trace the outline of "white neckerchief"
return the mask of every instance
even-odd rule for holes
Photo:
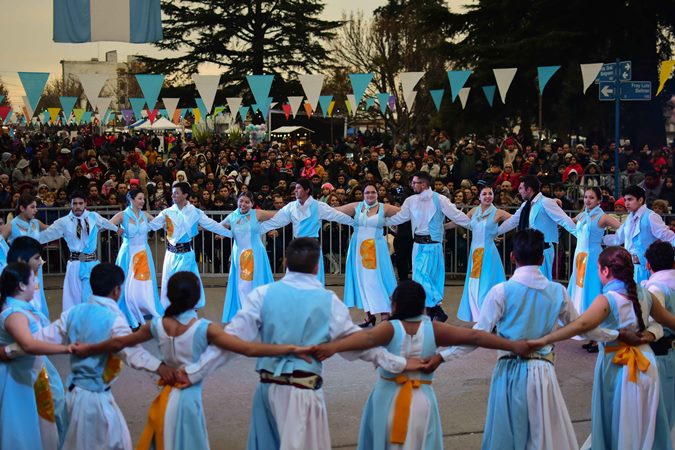
[[[523,266],[516,268],[511,279],[534,289],[544,289],[550,282],[541,272],[539,266],[530,265],[532,266]]]

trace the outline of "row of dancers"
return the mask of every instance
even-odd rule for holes
[[[321,249],[316,239],[294,238],[287,251],[287,272],[281,280],[254,289],[225,330],[197,316],[195,309],[200,299],[199,279],[191,272],[179,271],[167,281],[168,304],[163,317],[154,318],[132,334],[119,305],[125,281],[124,270],[107,262],[93,267],[89,281],[92,293],[88,300],[65,311],[51,325],[33,301],[41,247],[32,237],[17,238],[8,252],[9,263],[0,276],[0,344],[0,447],[16,449],[132,449],[129,430],[109,388],[122,370],[122,360],[133,368],[159,373],[164,387],[152,403],[137,449],[205,449],[209,447],[202,397],[202,380],[238,353],[258,357],[256,368],[260,381],[253,397],[247,449],[329,449],[330,436],[323,392],[323,361],[338,352],[350,361],[357,358],[376,363],[379,376],[362,412],[358,449],[443,449],[440,414],[433,388],[434,371],[442,363],[481,347],[497,349],[499,357],[492,376],[483,440],[483,449],[579,449],[555,373],[553,343],[581,334],[601,342],[593,383],[591,433],[583,448],[602,449],[671,449],[675,416],[673,331],[675,327],[675,249],[667,242],[655,242],[645,251],[650,277],[644,287],[635,282],[633,257],[622,247],[608,247],[599,254],[596,268],[603,290],[580,317],[563,286],[547,279],[539,270],[545,258],[544,234],[528,228],[514,234],[512,256],[517,268],[511,280],[495,285],[484,298],[477,324],[472,328],[453,327],[427,317],[424,286],[414,281],[402,281],[392,293],[392,317],[364,331],[352,323],[347,307],[333,292],[325,289],[317,279]],[[44,354],[71,353],[67,391]],[[152,356],[140,344],[155,339],[161,357]]]

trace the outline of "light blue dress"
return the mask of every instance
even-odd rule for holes
[[[413,388],[413,395],[410,407],[410,413],[404,447],[425,450],[443,449],[442,429],[436,396],[430,383],[433,378],[433,374],[425,374],[418,372],[404,372],[400,374],[394,374],[378,368],[379,376],[364,408],[359,434],[358,450],[384,450],[391,447],[390,439],[395,402],[403,385],[394,381],[397,377],[404,376],[411,380],[423,380],[429,383]],[[392,354],[409,358],[428,358],[437,353],[433,325],[428,317],[420,317],[421,321],[419,328],[414,336],[407,334],[400,320],[394,320],[390,322],[394,329],[393,339],[384,347]]]
[[[374,314],[391,312],[390,298],[397,284],[387,242],[383,233],[385,217],[384,212],[384,205],[380,202],[377,214],[368,217],[368,208],[365,202],[360,202],[355,209],[354,228],[347,254],[347,258],[344,297],[344,302],[347,307],[356,307]]]
[[[168,450],[205,450],[209,448],[207,431],[202,399],[202,383],[198,382],[185,389],[171,388],[164,418],[164,448]],[[207,331],[210,322],[204,319],[199,319],[193,322],[183,334],[173,337],[166,334],[161,317],[152,320],[150,330],[159,347],[161,358],[168,366],[178,368],[196,362],[208,346]]]
[[[19,215],[12,220],[11,227],[11,233],[8,239],[10,247],[16,237],[23,236],[29,236],[39,241],[40,233],[40,224],[37,219],[33,219],[28,222],[24,221]],[[31,302],[49,319],[49,312],[44,291],[43,272],[42,265],[38,270],[36,281],[37,285],[36,294]],[[6,260],[6,253],[5,255],[5,262]]]
[[[260,225],[257,219],[256,211],[252,209],[245,215],[238,208],[224,220],[230,224],[230,229],[234,237],[231,258],[229,275],[222,318],[222,322],[227,323],[232,319],[241,308],[246,296],[255,288],[274,281],[267,253],[261,239]]]
[[[599,277],[597,266],[597,261],[602,250],[601,245],[605,230],[599,226],[598,222],[604,214],[603,210],[598,206],[591,210],[585,209],[579,216],[576,223],[576,232],[577,244],[574,257],[573,268],[568,287],[568,292],[573,304],[580,314],[586,311],[593,301],[602,291],[602,284]]]
[[[471,239],[470,256],[467,269],[464,288],[457,314],[458,319],[468,322],[477,322],[480,313],[480,309],[483,300],[491,288],[497,284],[505,281],[505,274],[501,259],[494,241],[498,233],[498,225],[494,220],[497,209],[493,204],[484,212],[478,207],[472,216],[469,228],[472,232]]]
[[[60,376],[49,360],[43,356],[24,355],[8,363],[0,363],[0,448],[16,450],[37,450],[57,447],[63,439],[65,424],[65,404],[64,391]],[[0,345],[4,346],[15,342],[13,338],[5,329],[5,321],[13,313],[23,314],[29,321],[30,332],[34,333],[50,322],[37,309],[27,302],[8,297],[0,317]],[[44,405],[41,415],[38,411],[35,389],[35,384],[44,369],[47,375],[53,404],[53,418],[50,418],[48,402]],[[40,400],[48,400],[48,395]]]
[[[672,430],[675,428],[675,349],[671,348],[666,355],[657,355],[656,358],[661,385],[662,396],[669,421]],[[665,307],[671,314],[675,314],[675,291],[664,284],[656,282],[650,282],[650,286],[655,286],[664,294],[665,302]],[[665,327],[663,327],[665,338],[673,338],[675,335],[675,331]]]
[[[661,393],[656,359],[649,345],[642,345],[636,348],[651,362],[646,372],[638,372],[637,382],[633,382],[628,379],[628,366],[613,363],[616,352],[610,350],[619,346],[619,342],[601,343],[595,370],[592,399],[591,449],[618,450],[636,448],[650,448],[662,450],[672,449],[670,427]],[[603,293],[607,297],[610,309],[609,315],[600,326],[604,328],[616,330],[623,328],[638,332],[638,323],[631,301],[619,293],[625,292],[624,284],[617,280],[613,280],[603,287]],[[647,324],[652,302],[651,296],[643,287],[638,287],[638,295],[644,320]]]
[[[122,226],[124,230],[121,246],[115,263],[125,271],[125,282],[119,302],[120,309],[124,314],[131,328],[136,328],[145,323],[144,314],[156,317],[163,315],[164,311],[160,301],[154,262],[151,250],[147,242],[148,220],[143,212],[136,218],[131,207],[127,207],[124,212]]]
[[[0,272],[2,271],[7,264],[7,254],[9,250],[9,246],[5,240],[1,235],[0,238]]]

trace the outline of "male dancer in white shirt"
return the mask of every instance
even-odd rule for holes
[[[85,194],[76,190],[70,195],[71,205],[71,211],[68,215],[57,220],[40,234],[40,243],[44,244],[63,237],[71,253],[66,268],[63,292],[63,312],[75,305],[88,301],[91,294],[90,279],[91,270],[99,263],[97,252],[98,233],[104,229],[116,232],[119,228],[97,213],[86,209]]]
[[[401,211],[385,220],[385,226],[397,225],[410,220],[413,233],[414,242],[412,260],[412,279],[422,285],[425,291],[427,312],[431,318],[445,322],[448,317],[441,307],[444,292],[445,278],[445,268],[443,250],[444,230],[444,222],[446,217],[462,227],[467,227],[471,221],[463,212],[459,211],[448,198],[435,192],[430,188],[433,183],[432,178],[427,172],[418,172],[413,176],[412,183],[413,190],[416,194],[407,198],[401,207]]]
[[[311,195],[311,188],[309,180],[302,178],[296,182],[295,189],[296,201],[287,204],[270,219],[263,222],[260,226],[260,234],[276,229],[281,228],[292,222],[293,238],[306,237],[318,239],[320,234],[322,220],[333,221],[345,225],[351,225],[354,220],[351,216],[347,215],[332,208],[325,203],[315,200]],[[325,285],[323,254],[321,254],[317,276],[322,285]]]

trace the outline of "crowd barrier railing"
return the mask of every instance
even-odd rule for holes
[[[199,269],[202,275],[208,277],[216,277],[228,274],[232,247],[232,241],[201,229],[192,241]],[[326,274],[343,275],[347,261],[347,252],[353,228],[333,222],[323,222],[320,237]],[[471,231],[459,227],[445,232],[444,251],[445,265],[447,279],[460,280],[465,277],[471,243]],[[283,274],[286,247],[292,238],[292,229],[290,225],[262,237],[266,247],[272,270],[275,275]],[[559,243],[555,245],[556,255],[554,270],[554,279],[564,282],[568,280],[572,271],[576,239],[565,230],[559,229]],[[46,244],[44,254],[45,263],[43,271],[47,275],[64,275],[69,254],[70,253],[63,239]],[[123,239],[116,233],[105,230],[99,234],[98,256],[101,261],[114,262]],[[155,264],[156,273],[161,274],[166,247],[166,240],[163,230],[148,233],[148,240]],[[511,240],[508,234],[497,238],[495,242],[507,276],[513,273],[515,266],[510,260]],[[70,208],[39,208],[37,218],[48,225],[69,213]],[[120,210],[104,207],[90,208],[109,220]],[[220,223],[231,211],[204,211],[208,216]],[[393,259],[393,241],[395,237],[395,227],[385,229],[386,236]],[[0,209],[0,213],[6,221],[11,211]],[[675,214],[665,217],[666,224],[675,219]],[[579,211],[566,211],[572,218]],[[515,211],[515,207],[506,210]]]

